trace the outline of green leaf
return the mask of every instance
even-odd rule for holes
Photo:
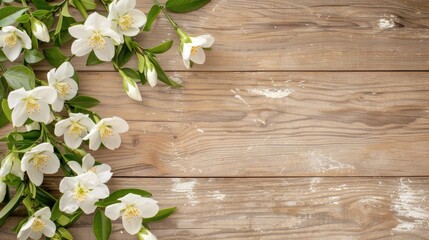
[[[152,194],[146,191],[138,189],[120,189],[122,190],[118,190],[112,193],[106,198],[103,200],[96,202],[96,204],[94,205],[101,207],[106,207],[112,204],[117,203],[120,201],[118,199],[123,197],[128,194],[131,193],[139,195],[143,197],[150,197],[153,195]]]
[[[97,240],[109,240],[109,239],[111,232],[111,223],[110,219],[105,216],[101,210],[98,210],[95,214],[94,216],[93,229],[94,234]]]
[[[41,19],[48,15],[52,15],[51,11],[47,10],[37,10],[31,13],[32,15],[33,16],[40,20]]]
[[[44,59],[44,55],[38,51],[34,49],[30,50],[26,50],[25,49],[24,58],[27,63],[36,63]]]
[[[37,8],[38,9],[50,10],[53,9],[53,5],[52,7],[47,1],[43,0],[31,0],[31,1]]]
[[[160,210],[154,217],[149,218],[145,218],[144,221],[145,222],[151,222],[160,221],[168,217],[176,211],[176,207],[172,207],[174,208],[168,208]]]
[[[171,86],[174,87],[181,87],[181,85],[170,79],[166,74],[154,57],[149,54],[145,55],[150,59],[154,66],[157,72],[158,79],[166,84]]]
[[[18,223],[19,224],[15,226],[12,230],[14,232],[17,234],[18,234],[20,230],[23,225],[24,224],[28,221],[29,217],[27,217],[25,218]]]
[[[82,4],[85,8],[87,10],[95,10],[97,5],[94,1],[95,0],[80,0]]]
[[[36,187],[36,197],[39,201],[45,205],[50,207],[54,206],[57,200],[56,198],[42,188],[40,187]]]
[[[67,103],[75,107],[83,108],[85,109],[94,107],[100,103],[100,101],[94,98],[87,96],[76,96],[76,97],[66,102],[69,102]]]
[[[61,29],[62,29],[63,17],[62,13],[60,13],[58,19],[54,34],[54,35],[58,35],[56,34],[60,33]]]
[[[4,224],[8,217],[19,204],[21,203],[23,194],[25,189],[25,184],[21,184],[17,189],[15,194],[11,200],[6,204],[0,212],[0,226],[2,226]]]
[[[58,67],[64,62],[67,60],[67,57],[62,54],[61,50],[57,47],[52,47],[54,48],[48,48],[43,50],[45,56],[47,60],[52,66],[57,68]]]
[[[9,86],[14,89],[18,89],[22,87],[23,87],[27,90],[32,90],[35,86],[35,76],[34,72],[27,67],[23,65],[15,65],[7,70],[4,74],[3,76],[6,80]]]
[[[21,7],[8,6],[0,8],[0,27],[2,27],[14,24],[19,17],[25,12],[29,9],[27,8]]]
[[[152,48],[145,50],[153,53],[158,54],[159,54],[163,53],[167,51],[171,48],[173,44],[173,40],[169,40],[165,42],[164,42],[157,46],[153,48]]]
[[[30,15],[28,14],[25,14],[21,15],[18,19],[17,17],[16,22],[21,23],[27,23],[30,19]]]
[[[103,63],[104,62],[96,57],[98,56],[96,56],[94,51],[91,51],[89,55],[88,56],[86,64],[87,66],[101,64],[99,63]]]
[[[116,61],[118,66],[121,67],[129,61],[132,56],[133,53],[127,48],[129,47],[122,47],[118,55],[117,56]]]
[[[140,76],[138,72],[130,68],[125,68],[121,69],[121,75],[124,74],[126,75],[122,77],[127,77],[133,80],[134,81],[138,81],[136,82],[140,81]]]
[[[8,60],[8,59],[2,50],[0,50],[0,62],[2,62]]]
[[[141,74],[142,73],[144,72],[145,64],[145,59],[143,55],[139,54],[137,54],[138,62],[138,70]]]
[[[62,227],[61,227],[57,229],[57,232],[61,235],[62,239],[71,240],[73,240],[73,237],[71,233],[66,229]]]
[[[69,14],[68,4],[67,0],[62,8],[61,13],[61,14],[66,17],[72,17],[70,13]]]
[[[157,18],[161,10],[161,8],[157,5],[153,5],[149,12],[148,11],[147,20],[143,30],[146,31],[150,31],[152,26],[152,25]]]
[[[210,2],[210,0],[168,0],[165,5],[166,8],[172,12],[183,13],[194,11],[202,7],[206,4]]]

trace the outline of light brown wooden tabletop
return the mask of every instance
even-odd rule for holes
[[[124,95],[120,76],[107,64],[85,67],[85,58],[74,59],[73,65],[79,70],[82,93],[98,98],[102,103],[95,109],[103,116],[120,116],[130,123],[130,131],[123,135],[122,147],[115,151],[103,150],[95,153],[97,160],[110,164],[114,171],[114,178],[110,182],[111,189],[132,187],[143,188],[153,193],[161,207],[178,206],[177,212],[165,222],[152,224],[153,232],[162,239],[429,239],[429,0],[214,0],[200,10],[187,14],[172,14],[178,23],[195,35],[211,33],[216,41],[204,65],[196,65],[191,72],[186,70],[176,50],[160,56],[160,62],[174,79],[183,83],[183,88],[175,89],[162,85],[142,88],[143,102],[135,102]],[[163,39],[173,39],[177,49],[178,39],[165,18],[161,17],[153,26],[154,34],[143,34],[140,38],[141,45],[151,47]],[[92,239],[92,216],[83,218],[71,228],[77,239]],[[1,239],[15,239],[9,230],[20,218],[16,216],[1,228]],[[114,224],[112,239],[135,239],[124,232],[119,221]],[[48,177],[46,186],[53,191],[58,188],[59,176]],[[138,0],[139,8],[147,13],[152,1]],[[39,75],[50,69],[46,63],[38,66]]]

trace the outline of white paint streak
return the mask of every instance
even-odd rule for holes
[[[170,75],[170,79],[179,84],[182,84],[183,83],[182,76],[177,73],[174,73],[171,77]]]
[[[201,133],[204,133],[204,130],[199,128],[196,129],[196,130]]]
[[[332,187],[328,189],[332,191],[336,191],[347,190],[348,188],[349,187],[345,184],[343,184],[337,187]]]
[[[309,152],[303,154],[304,157],[308,158],[311,162],[312,171],[313,170],[319,171],[323,173],[324,173],[328,171],[346,169],[354,169],[355,167],[351,165],[342,163],[333,159],[334,158],[330,155],[326,155],[322,153],[317,153],[314,151],[307,151]]]
[[[237,93],[241,91],[238,89],[231,89],[230,91],[233,93],[235,98],[236,98],[245,104],[249,107],[251,106]]]
[[[225,199],[226,195],[217,190],[216,191],[210,192],[208,192],[210,193],[206,196],[215,200],[223,201]]]
[[[378,23],[378,27],[383,30],[385,29],[394,28],[396,25],[393,19],[382,18],[380,19],[379,19]]]
[[[414,190],[407,184],[411,182],[410,180],[405,181],[402,177],[398,186],[398,193],[396,198],[392,200],[394,204],[391,206],[391,210],[397,212],[398,221],[398,225],[392,229],[395,232],[412,232],[416,229],[423,227],[427,227],[429,223],[429,210],[427,206],[424,202],[426,202],[426,198],[424,197],[428,194],[423,190]]]
[[[171,180],[173,181],[172,189],[171,189],[173,192],[182,193],[185,195],[188,200],[188,203],[192,206],[194,206],[199,203],[199,200],[198,202],[197,197],[194,191],[194,188],[197,183],[196,180],[192,180],[184,182],[181,181],[181,179],[175,178]],[[186,202],[185,205],[187,205]]]
[[[254,94],[264,96],[270,98],[277,99],[284,98],[288,96],[292,93],[295,92],[293,91],[295,90],[286,88],[287,89],[247,89],[247,90],[250,94]]]

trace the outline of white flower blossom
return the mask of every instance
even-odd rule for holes
[[[81,144],[84,138],[88,133],[95,125],[93,121],[90,119],[88,114],[76,113],[70,113],[70,117],[62,120],[56,123],[54,132],[57,137],[64,135],[64,140],[67,146],[73,149],[78,148]]]
[[[51,216],[51,211],[48,206],[40,209],[33,214],[22,226],[17,236],[17,240],[25,240],[29,238],[34,239],[41,239],[42,235],[44,235],[49,238],[54,236],[56,230],[56,226],[54,222],[50,220]]]
[[[27,173],[29,178],[36,186],[40,186],[43,181],[44,174],[53,174],[57,172],[60,166],[59,158],[55,155],[53,147],[50,143],[42,143],[32,148],[29,152],[25,153],[21,161],[21,170]]]
[[[3,201],[6,195],[7,190],[7,186],[6,183],[3,182],[3,176],[0,176],[0,202],[4,202]]]
[[[109,13],[108,18],[114,25],[115,30],[119,33],[126,36],[136,36],[140,32],[140,28],[146,24],[147,18],[145,14],[139,10],[135,9],[136,5],[136,0],[114,0],[109,6]]]
[[[84,140],[89,140],[89,148],[92,150],[97,150],[100,146],[102,142],[107,149],[113,150],[119,147],[121,143],[121,138],[119,133],[123,133],[128,131],[129,127],[126,121],[121,118],[115,116],[111,118],[106,118],[99,121],[91,130],[88,135],[84,137]]]
[[[40,130],[40,124],[37,122],[33,122],[29,124],[27,124],[25,125],[26,131],[29,132],[35,130]]]
[[[32,25],[31,26],[33,35],[38,39],[41,41],[45,42],[49,42],[50,40],[49,32],[45,24],[39,20],[38,20],[34,18],[31,21]]]
[[[68,164],[73,171],[77,174],[80,175],[90,172],[95,173],[100,183],[107,183],[110,179],[112,176],[111,168],[109,165],[105,164],[95,165],[95,161],[94,157],[90,154],[87,154],[83,157],[82,162],[82,166],[77,162],[76,161],[72,161],[68,162]]]
[[[8,97],[8,102],[9,108],[13,109],[12,114],[12,122],[15,127],[21,127],[29,117],[32,121],[41,122],[46,124],[50,122],[51,118],[51,112],[48,104],[53,104],[57,96],[56,90],[51,87],[45,86],[40,86],[28,91],[23,88],[18,89],[11,92]]]
[[[55,101],[52,105],[52,109],[57,112],[60,112],[63,108],[65,100],[70,100],[76,96],[78,90],[78,86],[75,80],[72,79],[74,72],[74,68],[69,62],[65,62],[56,69],[55,68],[50,70],[47,75],[49,86],[53,87],[57,92],[57,97]]]
[[[145,66],[144,71],[145,76],[150,86],[152,87],[156,86],[157,82],[158,79],[156,70],[152,62],[150,62],[147,58]]]
[[[116,45],[122,42],[121,36],[117,32],[112,29],[112,23],[105,17],[95,12],[90,14],[83,25],[75,25],[69,28],[69,32],[74,38],[78,38],[72,44],[71,49],[72,53],[78,56],[83,56],[88,54],[93,50],[98,59],[105,61],[110,61],[114,57],[115,51],[115,45]]]
[[[20,161],[18,153],[14,152],[10,152],[3,160],[0,169],[0,176],[3,177],[9,174],[10,173],[18,177],[22,180],[24,180],[24,173],[21,169],[21,161]]]
[[[60,183],[60,192],[64,194],[60,199],[59,206],[60,210],[66,213],[71,213],[75,212],[79,207],[87,214],[93,213],[96,208],[95,203],[101,199],[105,198],[109,195],[109,191],[108,187],[104,184],[100,183],[97,175],[90,171],[89,172],[73,177],[65,177]]]
[[[201,35],[197,37],[190,37],[183,33],[179,33],[181,36],[181,53],[184,64],[187,69],[191,68],[190,67],[190,62],[198,64],[203,64],[206,58],[203,48],[210,48],[214,42],[214,38],[210,35]],[[178,30],[179,32],[182,30]]]
[[[105,211],[105,215],[112,220],[115,220],[122,216],[122,221],[124,228],[129,234],[134,235],[138,233],[142,227],[142,222],[143,218],[149,218],[154,216],[159,212],[159,207],[156,201],[150,198],[146,198],[135,194],[130,193],[125,196],[118,199],[122,202],[110,205],[106,207]]]
[[[22,48],[28,49],[32,48],[31,40],[26,31],[22,31],[13,26],[6,26],[1,29],[0,34],[0,47],[2,47],[2,51],[11,62],[15,61],[21,53]]]

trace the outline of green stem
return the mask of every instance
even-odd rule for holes
[[[169,15],[166,10],[164,5],[161,5],[159,1],[158,0],[154,0],[155,4],[157,4],[161,9],[164,15],[169,21],[176,31],[179,28],[177,24]]]

